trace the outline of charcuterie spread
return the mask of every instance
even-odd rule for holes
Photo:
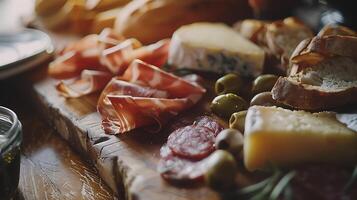
[[[101,126],[107,135],[129,135],[134,131],[145,129],[146,138],[159,133],[162,137],[160,159],[157,163],[157,172],[166,181],[176,187],[199,185],[205,185],[220,193],[222,198],[249,199],[357,199],[357,130],[356,126],[357,114],[353,112],[357,101],[357,41],[356,32],[344,26],[325,26],[317,35],[306,25],[294,17],[273,21],[251,19],[239,20],[232,26],[222,23],[232,20],[228,17],[217,22],[196,22],[201,21],[217,21],[218,17],[204,17],[200,20],[189,20],[168,28],[156,35],[152,33],[155,24],[141,32],[135,28],[146,15],[152,16],[139,8],[143,1],[130,4],[121,14],[123,19],[138,20],[138,24],[124,26],[122,20],[116,20],[115,29],[104,29],[100,34],[91,34],[69,44],[57,52],[57,57],[49,65],[48,74],[55,79],[60,79],[55,87],[60,95],[66,98],[77,98],[94,93],[98,93],[97,110],[102,119]],[[235,178],[238,170],[256,178],[245,187],[237,185]],[[204,106],[208,112],[196,114],[196,118],[184,121],[185,114],[197,106]],[[158,0],[157,10],[169,6]],[[169,1],[181,9],[182,3]],[[212,16],[228,9],[222,7]]]

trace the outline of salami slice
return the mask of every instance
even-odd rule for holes
[[[189,183],[203,181],[203,176],[205,172],[205,160],[198,161],[194,161],[182,158],[175,156],[168,146],[164,145],[161,149],[161,158],[158,164],[158,171],[164,179],[173,182],[179,182],[184,183],[191,182]]]
[[[216,136],[225,128],[219,124],[217,120],[213,119],[212,117],[206,116],[202,116],[200,117],[199,117],[195,120],[194,125],[198,126],[202,126],[207,128],[214,132],[215,137]]]
[[[169,135],[167,144],[174,154],[181,157],[189,159],[201,159],[205,157],[211,153],[214,149],[215,136],[213,131],[206,127],[193,125],[189,126],[178,129]]]

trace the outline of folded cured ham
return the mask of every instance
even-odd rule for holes
[[[121,36],[116,34],[109,29],[104,29],[100,35],[92,34],[87,36],[78,41],[73,42],[68,44],[65,48],[58,52],[58,57],[54,61],[49,64],[48,73],[50,76],[59,79],[68,79],[72,78],[79,77],[82,71],[86,69],[89,70],[108,71],[107,67],[103,65],[100,58],[103,50],[120,44],[125,39]]]
[[[139,59],[154,65],[157,66],[161,66],[166,62],[168,53],[168,49],[170,41],[169,39],[162,40],[156,43],[146,46],[141,46],[141,44],[137,39],[130,39],[126,40],[117,45],[107,49],[103,50],[101,57],[101,63],[107,67],[113,74],[122,74],[134,59]]]
[[[66,97],[75,98],[95,92],[102,91],[97,105],[98,111],[101,115],[103,120],[102,124],[104,129],[107,133],[114,134],[124,133],[139,127],[147,126],[151,125],[155,128],[160,129],[162,124],[172,117],[195,104],[200,100],[205,91],[199,84],[163,71],[155,66],[162,66],[167,60],[170,41],[169,38],[147,46],[143,46],[138,40],[132,38],[126,39],[106,28],[100,35],[89,35],[78,41],[70,44],[59,53],[59,57],[49,65],[49,74],[53,77],[67,80],[63,80],[57,84],[56,88],[62,96]],[[196,77],[189,77],[194,79],[200,80]]]
[[[123,75],[112,79],[103,91],[99,99],[98,106],[98,110],[103,119],[103,128],[108,133],[117,134],[127,132],[133,129],[144,126],[153,125],[160,129],[161,125],[174,116],[198,102],[206,90],[198,85],[187,81],[164,71],[154,66],[139,60],[134,60]]]
[[[116,34],[109,29],[105,29],[98,35],[95,34],[89,35],[78,41],[69,44],[57,54],[59,55],[49,66],[48,72],[50,76],[59,79],[68,79],[65,81],[61,81],[56,88],[63,96],[68,97],[75,98],[95,92],[103,89],[113,76],[122,75],[133,60],[140,59],[150,64],[157,66],[161,66],[165,63],[167,59],[170,40],[166,39],[144,47],[138,40],[132,38],[126,39],[121,36]]]
[[[110,81],[112,77],[111,73],[92,70],[83,70],[81,74],[80,78],[77,78],[66,81],[60,81],[56,86],[57,91],[63,96],[66,97],[70,97],[74,98],[89,94],[95,92],[96,92],[104,88],[109,81]]]

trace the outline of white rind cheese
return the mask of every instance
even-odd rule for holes
[[[332,113],[317,113],[313,114],[302,111],[292,111],[280,108],[272,107],[254,106],[248,109],[245,126],[244,153],[244,162],[247,169],[251,171],[268,167],[273,164],[279,166],[287,166],[298,165],[308,163],[333,163],[339,165],[344,165],[349,164],[354,166],[357,162],[357,133],[348,128],[336,119],[336,115]]]
[[[263,70],[263,66],[265,57],[265,53],[262,49],[240,35],[231,28],[223,24],[217,23],[194,23],[194,24],[183,26],[174,33],[171,41],[169,53],[168,64],[172,65],[178,68],[185,68],[203,71],[209,71],[219,73],[237,72],[245,76],[251,76],[255,77],[261,74]]]

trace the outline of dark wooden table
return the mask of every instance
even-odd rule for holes
[[[64,200],[91,199],[95,200],[118,199],[105,184],[100,178],[96,170],[92,164],[88,162],[71,149],[67,143],[61,137],[57,135],[55,130],[47,125],[42,117],[32,105],[27,96],[25,91],[21,91],[20,87],[21,77],[8,80],[0,81],[0,105],[7,107],[15,111],[23,125],[23,136],[20,179],[17,193],[15,199],[36,200],[48,199],[59,200]],[[27,20],[33,11],[34,4],[34,0],[0,0],[0,32],[9,31],[13,31],[21,28],[22,20]]]
[[[47,125],[45,121],[33,107],[31,103],[25,95],[27,93],[18,89],[19,78],[0,82],[0,105],[5,106],[15,111],[23,125],[23,137],[21,163],[20,181],[17,194],[15,199],[35,200],[46,199],[60,200],[65,199],[91,199],[96,200],[117,199],[111,191],[99,177],[95,168],[88,162],[75,153],[62,138],[57,135],[55,130]]]

